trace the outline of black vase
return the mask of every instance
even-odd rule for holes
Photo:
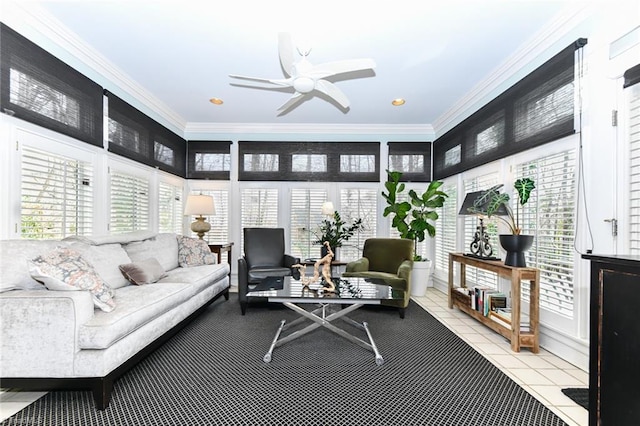
[[[501,245],[507,253],[504,263],[505,265],[517,267],[526,267],[525,253],[532,245],[534,237],[531,235],[518,235],[504,234],[499,236],[499,240]]]
[[[322,245],[321,248],[321,258],[323,258],[328,254],[328,250],[325,245]],[[335,260],[336,256],[336,247],[331,247],[332,253],[333,251],[333,256],[334,256],[332,260]]]

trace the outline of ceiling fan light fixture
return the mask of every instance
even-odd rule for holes
[[[391,102],[393,106],[400,106],[405,104],[405,99],[401,98],[396,98]]]
[[[209,100],[212,104],[218,105],[222,105],[224,103],[222,99],[214,97]]]

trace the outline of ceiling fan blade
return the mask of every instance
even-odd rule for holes
[[[291,86],[292,84],[291,79],[272,79],[260,78],[245,76],[229,74],[229,77],[239,79],[259,82],[268,83],[280,86]]]
[[[279,45],[278,46],[280,62],[284,72],[287,77],[291,77],[291,71],[293,68],[294,59],[293,54],[293,43],[292,38],[290,33],[278,33]]]
[[[299,102],[304,98],[304,94],[297,92],[290,98],[290,99],[277,109],[277,111],[279,111],[283,112],[290,108]]]
[[[313,67],[308,74],[311,78],[320,79],[339,74],[369,69],[373,69],[376,67],[376,63],[372,59],[365,58],[361,59],[345,60],[324,63],[313,66]]]
[[[346,96],[337,86],[332,83],[325,80],[316,81],[315,89],[325,94],[333,99],[341,105],[345,109],[350,106],[350,102]]]

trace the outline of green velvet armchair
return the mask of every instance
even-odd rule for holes
[[[364,242],[363,257],[346,265],[346,269],[342,276],[347,277],[353,277],[376,278],[385,280],[388,285],[404,292],[404,299],[400,301],[391,301],[386,304],[399,307],[400,318],[403,318],[410,299],[410,281],[413,264],[414,241],[409,239],[393,238],[370,238]]]

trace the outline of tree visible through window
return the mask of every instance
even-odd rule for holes
[[[23,148],[21,167],[21,237],[32,239],[59,239],[72,235],[88,235],[92,234],[93,206],[93,171],[90,163],[80,161],[29,148]]]

